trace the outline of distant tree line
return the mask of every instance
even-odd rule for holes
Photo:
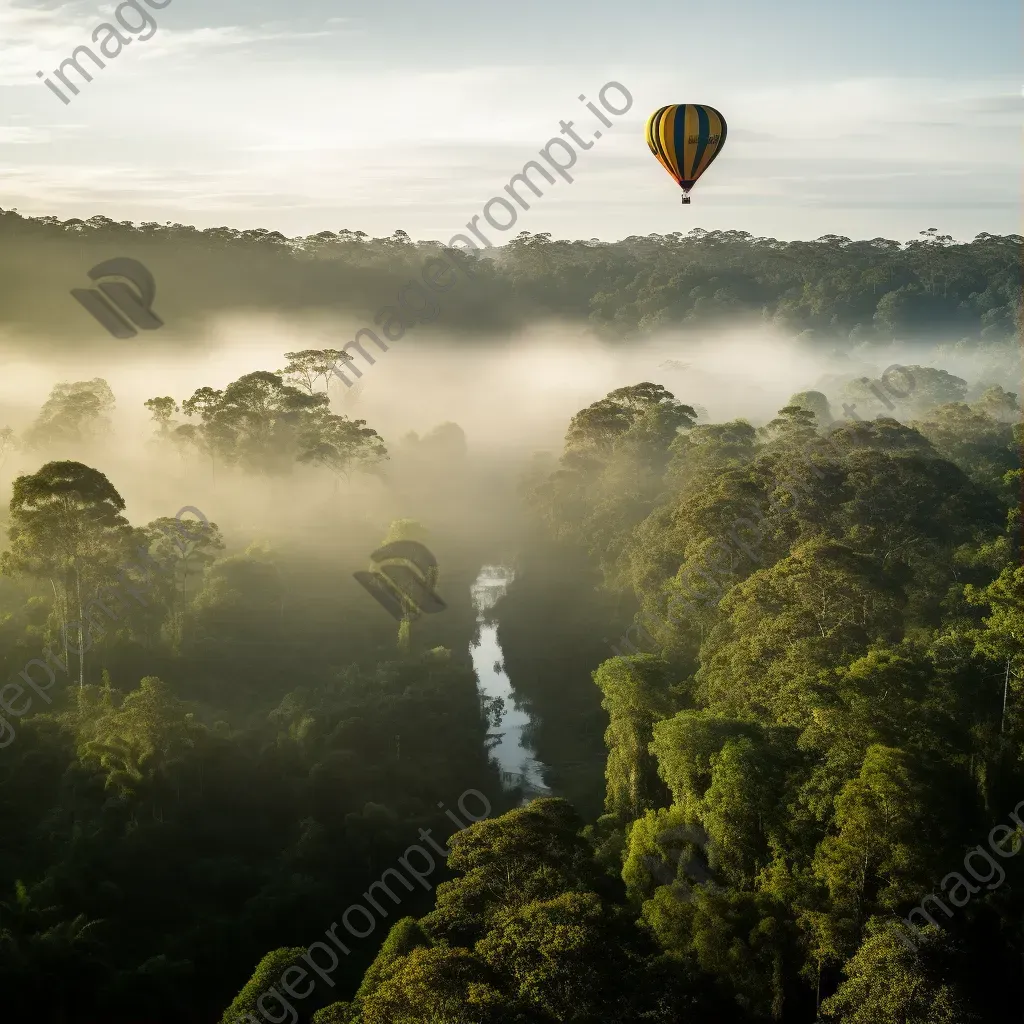
[[[702,328],[737,319],[772,324],[807,337],[859,342],[915,339],[1007,341],[1021,327],[1021,236],[982,234],[964,244],[930,227],[908,242],[827,235],[813,241],[782,241],[739,231],[695,230],[629,237],[617,242],[553,240],[550,235],[524,232],[502,248],[472,253],[474,284],[444,297],[438,327],[452,334],[511,330],[541,316],[585,320],[601,332],[622,339],[665,328]],[[365,319],[393,298],[396,281],[417,277],[424,260],[442,248],[439,242],[414,242],[404,230],[382,239],[346,229],[293,238],[265,229],[198,228],[177,223],[117,222],[101,216],[63,221],[55,217],[31,218],[0,209],[0,325],[45,336],[60,328],[66,335],[52,345],[97,338],[97,327],[68,295],[70,288],[87,284],[87,271],[103,259],[126,254],[142,261],[154,273],[158,288],[155,307],[168,325],[181,328],[226,311],[343,313]]]

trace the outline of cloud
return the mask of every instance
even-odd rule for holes
[[[0,145],[15,145],[38,144],[49,142],[52,134],[47,130],[41,128],[12,126],[0,126]]]
[[[775,134],[742,128],[730,128],[728,134],[728,140],[732,142],[738,141],[749,142],[777,142],[781,138]]]
[[[97,6],[83,2],[60,3],[50,7],[28,7],[15,4],[13,0],[0,0],[0,86],[34,84],[36,71],[56,67],[80,45],[95,46],[91,39],[97,26],[106,22],[115,23],[116,3]],[[157,32],[141,46],[130,45],[113,61],[126,66],[123,73],[130,73],[131,60],[141,63],[173,58],[179,65],[182,59],[218,51],[241,51],[256,47],[339,37],[349,34],[350,19],[331,18],[331,27],[313,31],[297,31],[281,21],[249,26],[232,25],[203,26],[192,29],[175,28],[171,22],[172,10],[149,11],[158,26]]]
[[[960,108],[971,114],[992,114],[996,115],[1007,114],[1019,117],[1024,109],[1024,98],[1019,95],[1000,95],[974,98],[960,102]]]
[[[373,50],[320,45],[355,31],[347,19],[324,21],[307,32],[289,32],[283,23],[179,29],[158,13],[159,31],[150,41],[122,54],[65,108],[34,79],[34,67],[2,101],[18,113],[18,126],[0,131],[0,194],[24,212],[213,224],[260,225],[292,233],[344,226],[386,234],[401,226],[415,235],[448,236],[481,210],[568,120],[587,139],[598,123],[577,97],[582,92],[595,101],[600,85],[613,77],[631,89],[635,106],[578,159],[572,186],[558,179],[515,228],[604,237],[630,219],[664,225],[665,210],[678,206],[678,190],[652,159],[641,135],[647,114],[674,91],[674,75],[652,68],[603,69],[583,75],[577,68],[466,64],[445,69],[371,61]],[[750,86],[723,78],[712,91],[714,104],[730,119],[729,145],[695,193],[694,210],[734,219],[725,226],[748,228],[746,210],[766,208],[779,218],[808,207],[823,211],[814,233],[825,233],[826,212],[863,204],[885,211],[886,223],[900,205],[1000,209],[1015,201],[1019,143],[1012,125],[982,121],[978,106],[1006,99],[1007,82],[868,78]],[[0,80],[6,81],[4,17],[39,26],[47,48],[60,32],[43,68],[72,50],[104,16],[91,9],[58,26],[47,12],[30,12],[0,0]],[[768,224],[757,229],[780,236],[786,229]],[[1000,230],[996,222],[986,219],[976,230]],[[884,224],[872,223],[867,232],[886,233]]]

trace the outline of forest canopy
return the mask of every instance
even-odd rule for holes
[[[983,236],[963,245],[930,229],[914,242],[783,241],[704,231],[589,244],[522,235],[503,250],[463,254],[470,280],[437,300],[449,322],[435,337],[497,351],[456,353],[465,373],[442,391],[455,355],[427,342],[423,374],[407,349],[363,391],[337,381],[338,350],[274,333],[259,353],[249,334],[221,363],[194,360],[188,326],[224,312],[370,315],[441,246],[343,231],[294,240],[271,233],[23,218],[0,216],[0,323],[26,350],[74,315],[59,345],[97,330],[66,295],[93,262],[128,251],[151,267],[170,346],[82,347],[90,368],[72,379],[40,357],[37,387],[9,394],[0,432],[0,975],[7,1015],[44,1024],[764,1024],[979,1024],[1017,1013],[1024,948],[1024,632],[1021,554],[1022,417],[1011,336],[1021,321],[1018,236]],[[551,381],[522,380],[495,343],[512,327],[554,317],[587,322],[612,343],[562,344]],[[755,336],[744,375],[674,359],[631,373],[668,328],[721,356],[719,325],[776,325]],[[401,586],[389,612],[370,596],[380,548],[403,540],[429,553],[417,578],[440,602],[425,612]],[[625,358],[572,391],[589,358],[615,349]],[[50,277],[30,280],[15,265],[15,250],[46,260]],[[509,400],[477,368],[493,358],[514,389]],[[688,343],[672,338],[658,354],[692,358]],[[402,413],[386,421],[372,401],[383,393]],[[158,367],[131,385],[130,360]],[[469,398],[487,414],[468,426]]]
[[[615,242],[554,240],[550,235],[524,232],[499,249],[458,253],[472,269],[472,284],[455,288],[443,297],[443,328],[458,335],[505,332],[544,317],[586,322],[610,341],[675,327],[691,330],[740,321],[770,324],[807,338],[851,343],[905,339],[1007,341],[1021,325],[1021,236],[983,234],[963,243],[930,227],[906,243],[880,237],[862,241],[830,234],[813,241],[783,241],[739,231],[694,230],[628,238]],[[265,229],[197,228],[181,224],[115,222],[103,216],[62,221],[54,217],[31,218],[0,210],[0,326],[46,337],[58,328],[77,336],[84,332],[82,313],[68,297],[69,289],[87,284],[86,271],[106,258],[128,255],[146,264],[157,280],[157,308],[167,325],[183,327],[229,311],[350,314],[368,323],[408,278],[419,279],[424,262],[440,253],[439,242],[414,242],[404,230],[382,239],[346,229],[293,238]],[[31,268],[46,265],[43,276]]]

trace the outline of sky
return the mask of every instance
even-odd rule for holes
[[[960,238],[1020,231],[1021,15],[1017,0],[861,0],[857,3],[813,0],[633,0],[552,0],[340,3],[323,0],[155,0],[155,32],[121,4],[129,41],[65,106],[36,75],[49,75],[81,44],[99,50],[91,36],[119,5],[83,0],[0,0],[0,207],[35,216],[90,217],[276,230],[290,236],[347,228],[382,237],[402,228],[415,238],[452,238],[569,122],[591,146],[569,172],[573,182],[557,178],[506,233],[490,230],[489,240],[499,245],[520,230],[602,240],[691,229],[737,229],[782,239],[839,235],[909,239],[928,226]],[[646,149],[642,127],[653,109],[672,102],[707,103],[722,111],[730,125],[727,144],[684,208],[677,187]],[[594,102],[607,82],[621,83],[633,99],[630,108],[604,128],[577,97]]]

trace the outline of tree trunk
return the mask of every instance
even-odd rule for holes
[[[1004,733],[1008,691],[1008,685],[1010,674],[1011,659],[1008,655],[1006,663],[1006,669],[1005,673],[1002,712],[1000,730],[1000,734]]]
[[[66,598],[62,601],[57,593],[56,587],[52,578],[50,578],[51,586],[53,590],[55,598],[55,602],[61,621],[61,636],[63,640],[64,654],[64,661],[65,665],[69,664],[67,641],[66,621]],[[64,588],[66,594],[66,585]]]
[[[75,569],[77,607],[79,615],[78,625],[79,625],[78,635],[79,639],[79,666],[80,690],[84,689],[84,660],[85,656],[84,639],[84,624],[83,622],[84,614],[82,606],[81,589],[81,580],[80,573],[76,558]]]
[[[181,598],[179,602],[176,584],[175,580],[174,606],[176,622],[177,644],[179,652],[183,644],[185,602],[187,597],[187,583],[188,555],[183,556],[183,576]]]

